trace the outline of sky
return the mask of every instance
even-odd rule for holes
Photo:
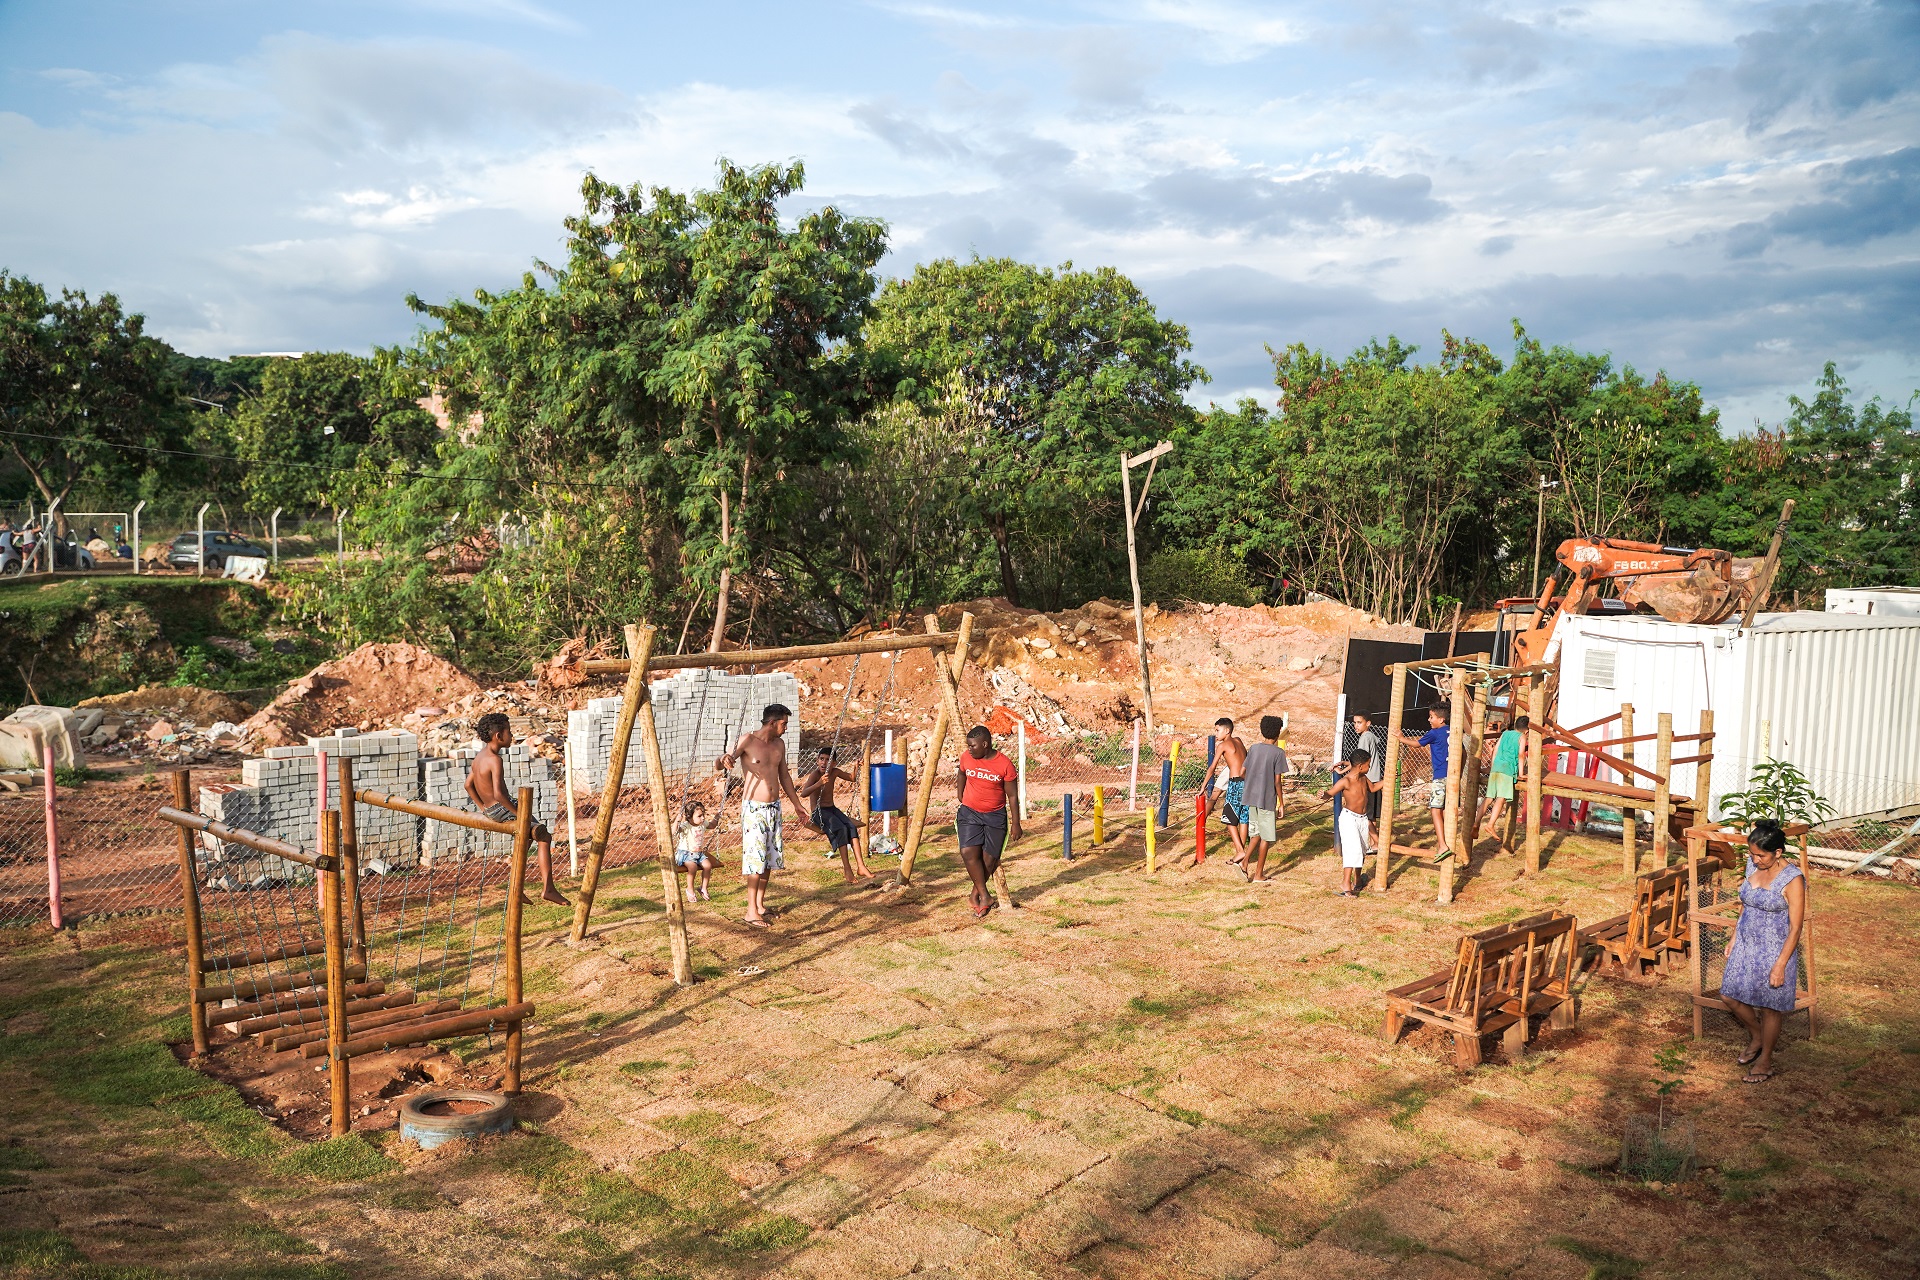
[[[1832,359],[1859,394],[1906,406],[1920,371],[1920,4],[1640,1],[1255,4],[1224,0],[594,4],[547,0],[404,0],[325,4],[216,0],[0,0],[0,266],[51,285],[114,292],[161,336],[191,354],[348,349],[405,341],[419,324],[403,302],[513,286],[537,259],[557,260],[583,175],[685,189],[711,183],[716,162],[804,161],[808,185],[793,210],[828,204],[890,224],[888,275],[946,255],[1119,267],[1192,334],[1195,359],[1213,374],[1197,402],[1274,397],[1268,348],[1300,342],[1338,354],[1391,333],[1437,355],[1442,328],[1510,353],[1515,317],[1535,336],[1698,383],[1731,431],[1778,421]]]

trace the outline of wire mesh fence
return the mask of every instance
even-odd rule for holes
[[[166,794],[137,784],[93,784],[55,787],[52,807],[58,835],[58,878],[63,917],[68,920],[142,911],[178,910],[182,901],[177,831],[153,816]],[[34,789],[0,797],[0,928],[47,921],[52,913],[47,798],[38,785]]]

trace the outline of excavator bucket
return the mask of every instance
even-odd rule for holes
[[[1664,619],[1685,624],[1710,624],[1722,622],[1744,607],[1749,596],[1754,562],[1736,561],[1733,567],[1733,581],[1723,580],[1711,565],[1703,564],[1689,572],[1650,574],[1641,575],[1622,585],[1621,598],[1631,605],[1648,607]]]

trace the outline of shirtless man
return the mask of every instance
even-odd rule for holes
[[[464,790],[482,815],[494,821],[511,823],[517,820],[517,802],[509,797],[504,785],[504,773],[501,752],[512,745],[513,737],[508,716],[496,712],[481,716],[474,727],[482,746],[471,765]],[[555,889],[552,865],[552,835],[545,826],[536,823],[532,831],[537,850],[542,883],[542,900],[557,905],[568,905],[567,900]]]
[[[745,775],[742,802],[742,877],[746,881],[748,901],[743,922],[755,927],[769,927],[764,903],[772,872],[784,869],[781,795],[791,801],[803,825],[816,830],[806,817],[807,809],[797,791],[786,756],[783,737],[793,712],[777,702],[764,707],[761,728],[742,735],[734,749],[716,759],[715,770],[726,774],[739,762]]]
[[[866,866],[859,836],[862,827],[835,805],[835,781],[856,782],[853,776],[833,766],[831,747],[820,747],[815,764],[800,781],[800,795],[812,802],[812,824],[826,834],[832,854],[840,856],[846,881],[872,879],[874,874]]]
[[[1350,752],[1344,766],[1336,770],[1334,783],[1321,794],[1338,798],[1340,807],[1336,823],[1336,841],[1341,857],[1343,872],[1341,896],[1356,898],[1359,874],[1371,841],[1370,823],[1367,814],[1370,798],[1379,792],[1382,783],[1369,778],[1370,753],[1359,748]]]
[[[1215,795],[1210,812],[1225,810],[1224,823],[1237,855],[1230,862],[1244,871],[1248,854],[1247,831],[1247,812],[1244,799],[1246,746],[1234,733],[1234,722],[1229,718],[1223,717],[1216,721],[1217,739],[1214,772],[1208,776],[1221,775],[1226,779],[1224,789]]]

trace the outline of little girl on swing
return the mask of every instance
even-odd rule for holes
[[[704,802],[689,799],[683,804],[680,817],[674,824],[675,849],[674,860],[676,867],[686,870],[690,881],[685,891],[688,902],[710,900],[709,884],[714,862],[708,850],[712,833],[717,824],[717,818],[710,818]],[[691,881],[698,872],[697,899],[695,886]]]

